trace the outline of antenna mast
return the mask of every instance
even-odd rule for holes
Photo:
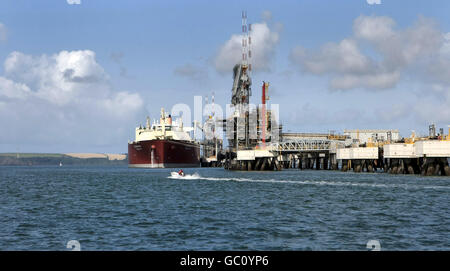
[[[242,65],[245,67],[247,67],[247,63],[248,49],[247,45],[248,41],[247,20],[247,15],[246,11],[242,11]]]
[[[252,43],[251,38],[252,28],[252,24],[249,24],[248,27],[248,32],[247,36],[248,42],[248,74],[249,72],[249,75],[252,70],[252,62],[251,64],[252,54],[251,47]]]

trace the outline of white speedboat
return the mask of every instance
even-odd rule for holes
[[[180,174],[177,172],[171,172],[171,177],[177,178],[181,178],[186,176],[185,175],[184,173]]]

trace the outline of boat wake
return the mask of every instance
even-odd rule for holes
[[[174,179],[187,179],[191,180],[202,179],[202,178],[198,173],[190,174],[186,174],[183,176],[179,175],[178,172],[171,172],[171,176],[170,176],[167,178]]]
[[[258,179],[241,178],[237,178],[211,177],[203,177],[196,173],[191,175],[187,174],[183,177],[176,172],[172,172],[169,178],[176,179],[205,180],[212,181],[220,181],[243,182],[261,183],[292,184],[300,185],[331,186],[337,186],[360,187],[389,188],[406,189],[442,189],[446,190],[450,188],[449,186],[426,185],[402,184],[387,184],[377,183],[355,182],[329,181],[318,181],[306,180],[302,181],[292,180]]]

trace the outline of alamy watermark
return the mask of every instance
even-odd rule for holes
[[[203,105],[203,100],[202,96],[194,96],[194,110],[192,111],[189,105],[182,103],[175,104],[170,111],[172,116],[181,116],[184,123],[192,123],[194,129],[199,128],[203,131],[204,137],[208,140],[215,138],[224,139],[224,130],[226,139],[234,139],[235,135],[239,139],[244,139],[247,132],[249,139],[270,139],[272,143],[279,140],[280,127],[279,116],[279,104],[269,104],[271,105],[261,104],[257,105],[253,104],[239,104],[237,105],[227,104],[224,111],[221,105],[212,103],[207,103]],[[193,122],[192,119],[192,112],[193,114]]]
[[[370,249],[372,251],[381,251],[381,245],[379,241],[377,240],[369,240],[367,243],[366,248]]]
[[[72,251],[81,251],[81,245],[79,241],[75,240],[71,240],[67,242],[66,248],[71,250]]]

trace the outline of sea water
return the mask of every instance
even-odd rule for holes
[[[0,250],[67,250],[66,245],[71,239],[79,242],[82,250],[367,250],[367,243],[372,240],[379,242],[382,250],[450,250],[450,177],[433,177],[306,170],[284,170],[280,172],[254,172],[228,171],[218,168],[183,169],[187,177],[171,177],[171,172],[179,169],[131,169],[124,166],[105,167],[97,166],[35,166],[31,167],[0,167]]]

